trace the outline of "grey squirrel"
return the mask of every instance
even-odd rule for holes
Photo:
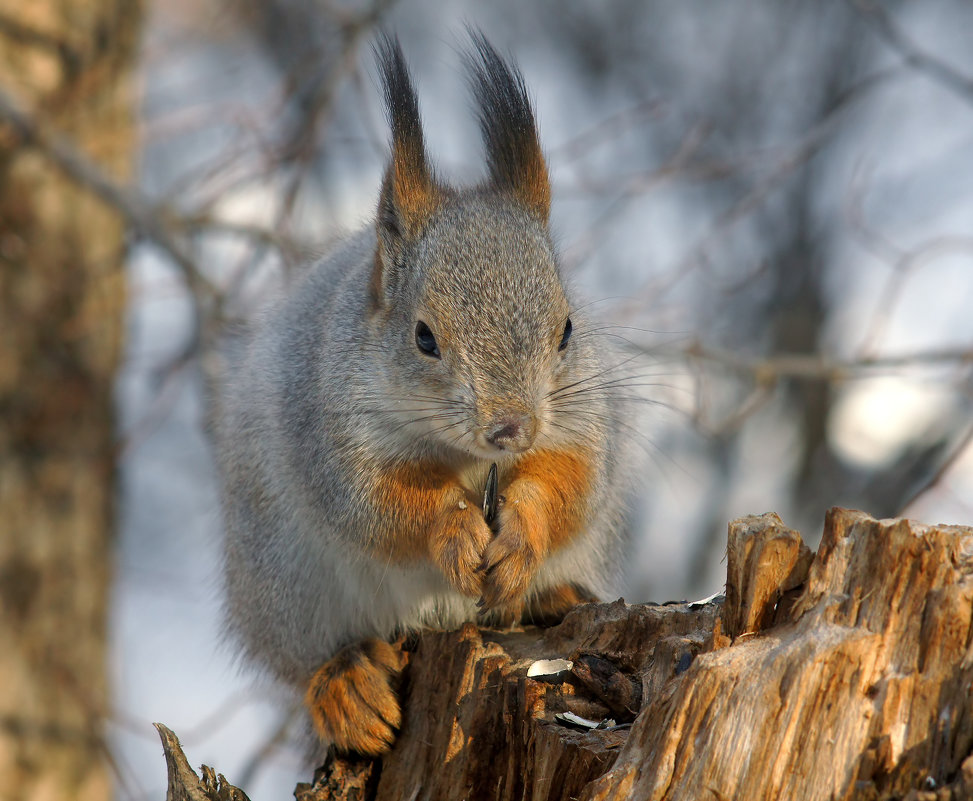
[[[394,688],[403,653],[390,642],[399,634],[424,628],[555,619],[580,601],[608,596],[616,584],[625,552],[625,509],[636,461],[632,436],[624,433],[621,385],[614,372],[623,360],[569,294],[562,279],[549,227],[550,183],[523,75],[476,32],[465,56],[487,156],[488,178],[472,188],[453,188],[436,176],[427,155],[415,90],[398,41],[387,37],[376,46],[391,129],[391,156],[381,188],[375,225],[352,236],[311,267],[261,323],[243,361],[226,379],[217,436],[225,531],[226,620],[245,657],[301,691],[320,739],[343,749],[376,755],[390,748],[402,716]],[[492,525],[483,517],[482,489],[493,464],[501,502]]]

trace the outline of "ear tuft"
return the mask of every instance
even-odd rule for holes
[[[391,130],[391,159],[385,173],[378,207],[379,250],[373,282],[373,293],[379,297],[388,277],[384,274],[402,251],[405,243],[419,235],[441,203],[442,193],[436,181],[426,153],[423,131],[416,92],[398,39],[384,34],[376,43],[375,52],[383,85],[386,111]]]
[[[476,101],[481,133],[487,152],[488,167],[492,183],[496,188],[508,191],[544,222],[549,218],[551,192],[546,163],[540,144],[534,114],[523,77],[518,68],[504,60],[480,31],[470,28],[471,47],[466,54],[471,87]]]

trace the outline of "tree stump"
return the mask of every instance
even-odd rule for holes
[[[453,632],[425,632],[412,644],[405,676],[403,726],[394,750],[379,762],[332,756],[310,784],[297,785],[297,801],[333,799],[589,799],[909,799],[915,801],[973,799],[973,647],[973,528],[928,526],[905,520],[878,521],[858,512],[832,509],[816,556],[773,514],[741,519],[729,525],[726,599],[661,605],[591,604],[576,608],[556,627],[501,632],[468,626]],[[573,667],[545,677],[527,677],[528,666],[540,659],[569,659]],[[185,759],[174,737],[165,745],[168,759]],[[170,799],[198,797],[175,794],[170,783]]]

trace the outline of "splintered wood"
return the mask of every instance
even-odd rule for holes
[[[751,631],[746,624],[772,619],[762,593],[734,592],[737,603],[756,598],[761,608],[749,611],[728,602],[723,615],[727,632],[738,635],[734,643],[698,657],[668,698],[657,698],[644,707],[612,769],[588,790],[590,799],[804,799],[897,798],[924,786],[933,787],[955,777],[973,742],[970,642],[973,595],[973,529],[925,526],[907,521],[878,521],[858,513],[835,509],[827,515],[823,539],[792,608],[773,628]],[[728,572],[748,583],[759,581],[763,560],[747,560],[750,554],[766,550],[767,536],[778,542],[782,534],[777,516],[765,516],[766,526],[753,519],[738,521]],[[789,572],[780,588],[782,596],[797,578]],[[751,562],[751,573],[737,573],[740,558]],[[794,549],[779,549],[790,561]]]
[[[457,632],[425,632],[416,640],[405,675],[404,722],[395,749],[378,763],[334,758],[295,794],[300,801],[331,799],[599,799],[907,799],[915,801],[973,800],[973,655],[970,624],[973,607],[973,529],[873,519],[858,512],[834,509],[827,514],[823,539],[816,555],[775,514],[746,518],[730,524],[726,597],[703,604],[627,605],[621,602],[578,606],[557,628],[498,632],[467,626]],[[538,659],[571,659],[571,671],[528,679],[527,668]],[[578,727],[563,722],[581,718],[590,721]]]

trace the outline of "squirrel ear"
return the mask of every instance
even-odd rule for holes
[[[472,46],[466,54],[471,87],[476,101],[481,132],[486,148],[489,172],[493,186],[510,192],[543,222],[549,219],[551,192],[546,163],[540,144],[533,111],[522,74],[517,67],[507,63],[479,30],[469,29]]]
[[[441,202],[442,194],[428,161],[417,97],[398,39],[384,35],[375,48],[384,88],[386,110],[392,132],[391,159],[385,173],[380,196],[377,219],[379,242],[372,284],[376,299],[380,299],[386,282],[385,272],[401,253],[405,244],[419,235]]]

